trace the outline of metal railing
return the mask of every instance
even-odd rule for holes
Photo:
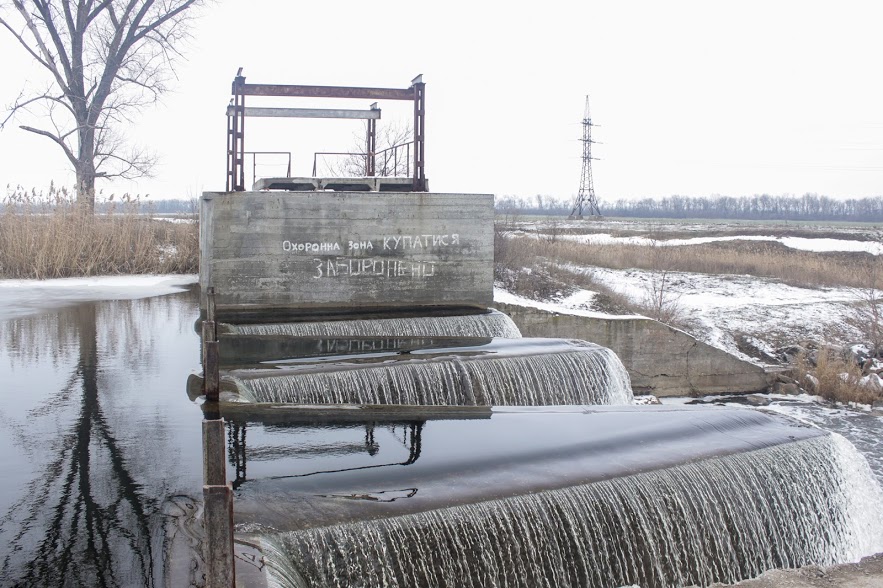
[[[358,157],[362,159],[366,159],[367,155],[366,153],[359,153],[337,152],[315,152],[314,156],[312,172],[312,177],[318,177],[317,170],[317,164],[319,156],[325,156],[329,155],[334,156],[343,156]]]
[[[407,177],[411,176],[412,150],[413,140],[383,149],[374,154],[375,170],[374,176],[381,177]],[[369,154],[362,152],[315,152],[312,171],[312,177],[318,177],[318,164],[319,156],[343,156],[361,159],[366,162]],[[367,165],[362,163],[361,168],[367,171]],[[344,170],[343,174],[352,173],[352,170]]]
[[[375,155],[375,167],[378,176],[389,177],[403,176],[407,177],[411,175],[411,146],[414,144],[414,140],[392,146],[377,152]],[[400,168],[400,161],[404,162],[404,169]],[[400,157],[400,151],[404,151],[404,157]],[[382,156],[382,164],[379,162]],[[390,168],[390,161],[392,165]]]
[[[244,156],[251,155],[253,160],[252,170],[253,172],[252,183],[256,182],[257,177],[258,155],[283,155],[287,156],[287,163],[286,172],[284,177],[291,177],[292,157],[291,152],[273,151],[244,151]]]

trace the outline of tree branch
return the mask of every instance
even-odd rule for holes
[[[6,20],[0,17],[0,22],[18,41],[27,52],[39,63],[51,72],[54,67],[30,47],[20,34],[16,32]]]
[[[62,67],[64,72],[64,79],[69,90],[72,77],[72,72],[70,60],[65,51],[65,47],[62,41],[57,27],[52,19],[49,6],[41,0],[34,0],[35,5],[42,16],[43,24],[51,39],[62,63]],[[33,26],[32,33],[37,37],[36,27],[28,14],[27,19],[30,24],[29,26]],[[44,49],[48,56],[49,55],[42,38],[38,38],[38,42]],[[27,15],[20,0],[16,0],[16,4],[22,6],[22,13]],[[63,83],[59,82],[62,87],[66,87]],[[53,70],[58,71],[56,66]],[[54,65],[54,59],[52,61]]]
[[[74,166],[77,166],[78,162],[77,158],[68,146],[63,140],[49,132],[44,130],[38,129],[28,126],[20,125],[20,129],[27,131],[46,137],[50,139],[62,148],[68,158]]]
[[[17,98],[13,106],[9,108],[9,112],[6,118],[0,124],[1,131],[5,126],[14,116],[20,110],[26,109],[29,105],[43,101],[47,101],[61,105],[72,114],[74,114],[69,105],[64,99],[64,95],[60,96],[53,96],[47,92],[36,95],[26,100],[21,101],[24,95],[24,91],[22,91]]]
[[[187,0],[175,9],[161,17],[151,24],[145,25],[141,31],[137,34],[133,40],[133,42],[139,40],[144,37],[149,33],[157,29],[158,27],[172,19],[186,10],[192,5],[198,2],[200,0]]]

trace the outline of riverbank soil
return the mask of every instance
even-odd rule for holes
[[[862,559],[859,563],[838,565],[828,568],[822,568],[815,566],[810,566],[794,570],[773,570],[766,573],[757,578],[730,585],[714,584],[711,588],[723,588],[727,586],[742,588],[883,588],[883,553]]]

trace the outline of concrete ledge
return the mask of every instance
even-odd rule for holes
[[[632,388],[636,394],[653,394],[657,396],[695,396],[766,391],[770,385],[764,369],[704,343],[681,331],[647,318],[599,318],[560,314],[534,308],[496,302],[495,307],[510,316],[525,337],[544,337],[581,339],[610,348],[617,354],[630,375]]]
[[[322,178],[307,177],[287,178],[260,178],[253,184],[253,190],[318,191],[330,190],[337,191],[400,192],[412,192],[414,179],[407,177],[369,177]]]

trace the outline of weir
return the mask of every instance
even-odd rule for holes
[[[355,353],[345,357],[299,358],[266,361],[262,369],[230,370],[227,376],[234,384],[243,402],[312,404],[476,405],[497,406],[575,404],[628,404],[633,400],[627,373],[618,358],[608,349],[580,341],[530,339],[506,340],[494,339],[487,343],[455,347],[423,348],[392,352]]]
[[[268,531],[258,538],[267,559],[270,585],[284,587],[321,586],[462,586],[599,587],[639,585],[644,588],[659,588],[731,582],[758,575],[768,569],[850,561],[881,547],[879,511],[861,511],[866,499],[861,493],[879,491],[870,479],[844,479],[850,461],[862,459],[847,441],[827,435],[600,481],[410,514],[373,518],[297,531]],[[411,500],[400,490],[392,505]],[[365,503],[342,494],[337,500]],[[384,500],[383,494],[373,494],[374,500]]]
[[[249,586],[600,586],[678,587],[744,579],[775,567],[842,562],[883,549],[883,494],[856,450],[843,439],[784,417],[752,410],[635,406],[628,375],[613,351],[581,340],[524,338],[508,317],[493,310],[493,196],[426,192],[420,127],[420,167],[411,192],[381,192],[382,177],[359,182],[297,177],[257,181],[255,191],[244,191],[239,143],[228,176],[234,191],[204,194],[200,211],[200,275],[206,374],[187,383],[190,395],[209,392],[205,405],[206,519],[220,537],[206,541],[208,569],[231,570],[234,559],[221,521],[233,511],[238,545],[250,545],[261,564],[236,571]],[[244,109],[244,96],[252,91],[267,96],[383,95],[424,101],[422,77],[408,90],[250,85],[237,75],[231,122],[272,109]],[[210,584],[230,585],[220,572]],[[236,490],[232,506],[222,500]]]

